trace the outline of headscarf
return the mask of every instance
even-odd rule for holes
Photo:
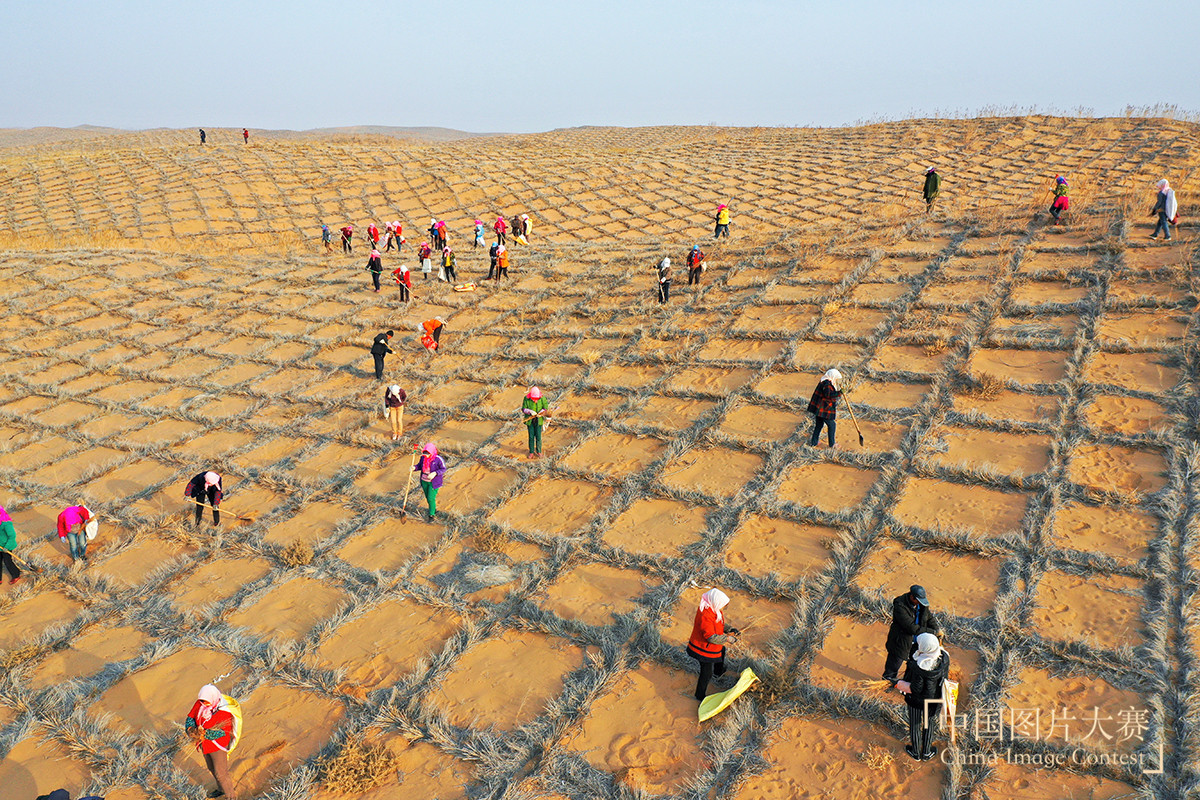
[[[402,228],[401,224],[398,220],[392,221],[392,226],[394,231],[399,232]]]
[[[430,455],[435,457],[439,454],[436,446],[433,442],[429,442],[424,445],[422,452]]]
[[[523,220],[528,220],[529,218],[528,214],[522,214],[520,218]]]
[[[833,386],[835,390],[840,391],[840,383],[843,376],[836,368],[831,368],[822,376],[822,381],[828,380]]]
[[[202,727],[208,723],[215,712],[225,706],[224,697],[218,687],[212,684],[206,684],[199,690],[198,699],[202,702],[197,712],[197,723]]]
[[[482,220],[478,219],[474,219],[474,225],[479,226],[483,224]]]
[[[499,245],[497,249],[497,253],[498,255],[502,253],[506,252],[506,246],[504,245]]]
[[[1056,184],[1064,185],[1067,184],[1067,180],[1063,176],[1059,175],[1055,177]]]
[[[373,248],[370,253],[370,257],[374,258],[377,257],[381,257],[381,253],[377,248]]]
[[[443,248],[443,255],[451,253],[451,249],[448,245]]]
[[[1156,186],[1160,193],[1165,192],[1170,188],[1168,180],[1164,178],[1159,180],[1156,185]]]
[[[5,507],[0,506],[0,523],[5,522],[12,522],[11,518],[4,508]]]
[[[727,204],[719,204],[717,208],[718,210],[719,211],[724,209],[728,207]]]
[[[540,388],[536,386],[532,386],[529,390],[526,397],[532,400],[536,400],[541,398]]]
[[[946,651],[941,647],[936,634],[925,632],[916,637],[917,649],[913,656],[919,668],[926,671],[933,669],[936,665],[942,653]]]
[[[703,611],[710,608],[715,614],[718,621],[723,618],[722,610],[729,602],[728,596],[720,590],[716,588],[711,588],[702,595],[699,605],[699,610]]]
[[[935,167],[931,166],[929,167],[928,167],[925,173],[926,175],[936,172]]]
[[[204,484],[206,488],[212,486],[218,485],[222,477],[217,473],[213,471],[207,471],[204,475]]]
[[[391,385],[389,388],[389,392],[395,397],[399,398],[399,396],[401,389],[399,385]]]
[[[664,257],[660,263],[660,268],[669,268],[671,263],[669,257]]]

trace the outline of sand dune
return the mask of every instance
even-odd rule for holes
[[[188,131],[125,134],[0,152],[1,222],[10,249],[0,252],[0,500],[15,520],[23,557],[42,571],[0,591],[0,784],[21,798],[64,785],[123,800],[194,795],[207,773],[178,732],[198,685],[216,677],[246,708],[245,740],[231,762],[243,797],[621,798],[634,795],[729,798],[1121,797],[1136,791],[1186,792],[1186,772],[1150,779],[1137,767],[915,764],[904,755],[900,700],[878,686],[891,598],[920,581],[942,614],[966,713],[1005,708],[1111,714],[1150,708],[1151,727],[1100,748],[1155,757],[1161,743],[1184,771],[1197,757],[1181,716],[1194,713],[1197,641],[1188,582],[1196,508],[1189,498],[1196,405],[1182,401],[1196,381],[1195,239],[1186,227],[1170,249],[1146,241],[1150,178],[1195,165],[1195,126],[1165,121],[1024,119],[905,123],[839,130],[584,129],[443,143],[271,139],[198,148]],[[321,255],[313,238],[317,221],[404,219],[411,243],[430,212],[450,221],[462,279],[482,281],[487,256],[465,247],[464,221],[499,210],[535,216],[533,245],[515,247],[511,281],[464,294],[418,277],[411,306],[369,290],[364,253]],[[762,675],[762,685],[710,723],[695,723],[694,664],[682,651],[700,590],[713,584],[730,592],[729,618],[747,631],[731,660]],[[856,418],[839,413],[838,449],[809,448],[808,394],[829,365],[847,374]],[[254,518],[193,529],[181,496],[186,480],[206,465],[226,475],[226,508]],[[413,443],[438,441],[451,467],[431,524],[415,491],[401,509]],[[402,441],[390,440],[367,351],[372,335],[397,330],[386,374],[410,393]],[[87,501],[104,519],[87,568],[73,567],[52,528],[58,509]],[[555,407],[544,460],[528,461],[516,406],[535,382]],[[694,288],[680,269],[669,305],[655,303],[651,265],[665,253],[680,261],[694,240],[707,249],[709,270]],[[1080,187],[1068,225],[1051,229],[1032,216],[1047,175],[1062,170]],[[910,194],[928,160],[948,167],[945,204],[927,219]],[[431,358],[417,343],[416,324],[437,314],[447,321],[443,353]],[[734,237],[713,244],[708,222],[717,200],[735,201]],[[1041,757],[1070,749],[1023,727],[1011,747]],[[966,754],[993,746],[973,724],[959,734]]]

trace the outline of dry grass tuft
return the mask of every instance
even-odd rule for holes
[[[943,353],[949,348],[949,340],[944,337],[937,337],[934,341],[926,345],[923,349],[924,356],[935,356]]]
[[[871,744],[865,752],[859,754],[859,760],[863,763],[870,769],[874,771],[882,771],[886,769],[894,763],[894,756],[891,751],[879,745]]]
[[[759,675],[759,679],[748,691],[760,700],[763,705],[770,706],[787,696],[792,689],[784,670],[780,669],[763,670]]]
[[[968,377],[956,390],[956,394],[978,400],[992,400],[999,396],[1005,385],[1003,380],[989,373],[981,373],[975,378]]]
[[[0,657],[0,669],[6,673],[19,666],[25,662],[34,660],[39,654],[41,650],[39,646],[32,644],[28,644],[18,648],[6,651]]]
[[[314,556],[313,548],[308,543],[301,541],[295,541],[284,548],[280,554],[280,559],[289,567],[305,566],[312,563]]]
[[[395,773],[397,766],[397,756],[384,745],[359,739],[347,742],[336,756],[326,761],[323,767],[323,782],[347,794],[364,792],[380,785]]]
[[[492,528],[481,528],[474,534],[473,541],[475,549],[480,552],[503,554],[511,544],[511,537],[505,530]]]
[[[602,355],[601,351],[594,349],[590,349],[579,354],[579,358],[582,363],[586,365],[590,365],[596,363]]]

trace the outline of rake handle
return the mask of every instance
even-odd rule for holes
[[[402,505],[402,512],[406,514],[407,499],[408,499],[412,483],[411,479],[419,452],[414,446],[414,450],[410,465],[406,482],[406,489]]]
[[[864,445],[864,438],[858,425],[856,419],[852,406],[847,396],[844,395],[847,409],[850,413],[853,424],[859,437],[860,447]]]
[[[5,548],[0,548],[0,552],[9,555],[17,564],[25,569],[36,573],[40,573],[41,569],[35,567],[25,560],[21,558],[11,551]]]
[[[200,502],[191,497],[186,497],[187,500],[203,508],[211,509],[211,510],[219,512],[223,511],[238,519],[248,520],[249,518],[236,512],[231,509],[221,509],[220,507]]]

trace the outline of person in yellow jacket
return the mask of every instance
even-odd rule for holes
[[[722,236],[728,238],[729,234],[730,214],[729,208],[727,204],[719,204],[717,210],[715,220],[716,222],[714,234],[714,239],[719,238]]]

